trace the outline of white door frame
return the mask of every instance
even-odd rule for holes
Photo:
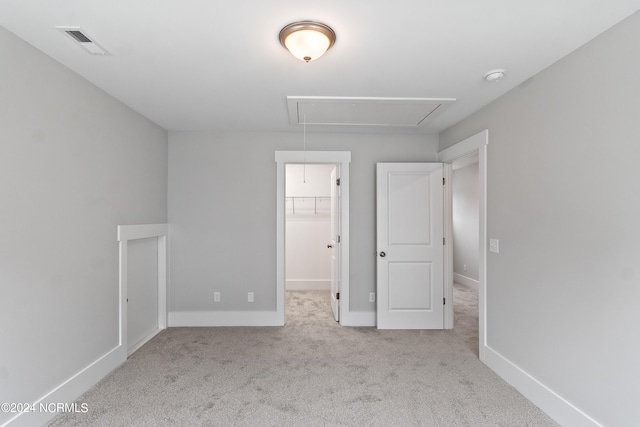
[[[117,226],[117,239],[119,243],[119,297],[120,301],[119,320],[119,347],[122,361],[142,346],[162,330],[167,328],[168,299],[167,301],[168,267],[167,259],[168,253],[168,236],[169,228],[168,224],[144,224],[142,225],[123,225]],[[141,239],[158,237],[157,268],[158,294],[158,328],[137,344],[128,349],[127,331],[128,319],[127,301],[128,287],[128,241]]]
[[[275,159],[277,166],[277,184],[276,197],[277,215],[276,238],[276,316],[280,325],[285,325],[285,287],[286,275],[285,262],[286,224],[285,220],[286,198],[286,183],[285,176],[286,164],[335,164],[340,165],[341,181],[341,212],[340,221],[341,225],[340,276],[340,325],[350,325],[349,294],[349,166],[351,159],[351,151],[275,151]]]
[[[452,163],[455,159],[478,152],[479,161],[479,276],[478,284],[479,290],[479,359],[485,362],[485,350],[487,343],[487,331],[486,327],[487,311],[487,211],[487,158],[488,130],[484,130],[438,153],[438,161],[445,163],[445,178],[447,183],[452,183]],[[448,301],[453,301],[453,245],[451,244],[445,247],[445,294]],[[447,242],[453,242],[452,217],[452,185],[446,185],[445,190],[445,238]],[[453,329],[453,304],[447,304],[445,308],[445,329]]]
[[[340,302],[339,298],[340,286],[340,256],[341,250],[340,245],[340,241],[338,237],[341,233],[339,213],[340,213],[340,201],[341,195],[339,183],[340,177],[340,166],[334,165],[330,174],[330,195],[331,199],[330,218],[330,245],[331,249],[330,258],[330,270],[331,278],[330,282],[331,302],[331,307],[335,320],[339,322],[340,318]]]

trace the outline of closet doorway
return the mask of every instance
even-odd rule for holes
[[[339,321],[339,272],[340,268],[339,257],[339,212],[340,208],[339,185],[339,164],[288,164],[285,168],[285,248],[285,290],[292,292],[312,291],[320,294],[327,303],[326,310],[331,309],[334,319]]]
[[[323,249],[328,252],[333,252],[335,263],[335,267],[331,277],[331,305],[335,313],[334,318],[344,326],[357,326],[358,317],[349,310],[349,173],[351,158],[351,152],[347,151],[275,151],[275,160],[277,165],[276,176],[276,204],[277,208],[276,217],[277,221],[276,232],[276,299],[277,303],[276,312],[279,324],[285,325],[285,314],[286,252],[291,251],[286,249],[286,212],[287,208],[286,191],[286,169],[288,165],[305,165],[303,169],[312,165],[335,165],[339,180],[339,190],[336,197],[332,197],[334,204],[332,211],[333,230],[327,243],[326,239],[318,249]],[[294,276],[289,279],[299,279]]]

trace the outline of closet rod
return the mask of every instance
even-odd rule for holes
[[[314,199],[314,215],[318,214],[317,213],[317,203],[319,198],[321,202],[322,200],[323,199],[331,199],[331,196],[287,196],[286,199],[290,199],[292,203],[292,212],[294,216],[295,214],[295,200],[298,199],[302,199],[303,203],[305,199]]]

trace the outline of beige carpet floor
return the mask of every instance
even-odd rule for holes
[[[478,360],[477,339],[477,293],[455,285],[455,329],[448,331],[380,331],[374,328],[349,328],[340,326],[332,319],[327,292],[287,292],[287,325],[281,327],[170,328],[157,336],[130,357],[128,361],[79,399],[90,407],[87,413],[64,414],[51,421],[50,426],[412,426],[556,426],[554,422]]]

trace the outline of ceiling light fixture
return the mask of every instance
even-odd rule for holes
[[[486,73],[484,79],[488,82],[497,82],[502,79],[505,75],[505,70],[503,69],[496,69],[490,71]]]
[[[301,21],[292,23],[286,26],[280,31],[279,38],[282,45],[296,57],[307,62],[315,60],[322,56],[335,43],[336,37],[335,32],[328,26],[319,22],[307,21]]]

